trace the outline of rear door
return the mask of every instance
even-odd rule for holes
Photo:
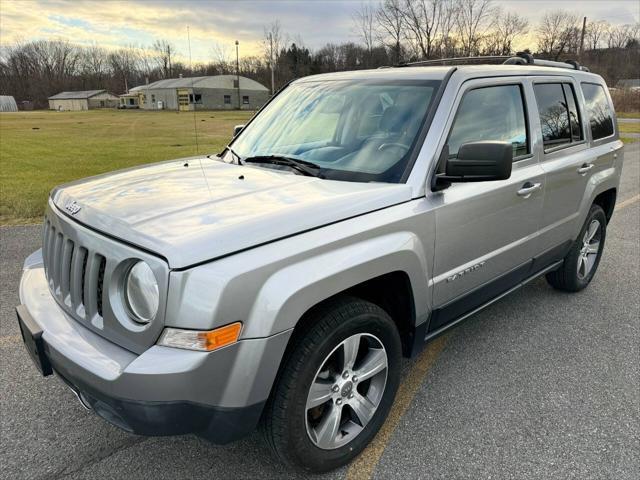
[[[610,166],[612,159],[600,154],[589,146],[590,130],[586,128],[587,123],[581,86],[570,77],[535,78],[533,86],[536,100],[534,108],[538,111],[533,121],[539,123],[538,133],[542,138],[540,150],[541,165],[546,174],[546,186],[542,219],[540,243],[543,249],[549,253],[549,257],[562,258],[570,245],[580,227],[580,209],[588,183],[593,175]],[[613,134],[612,123],[611,130],[606,132],[607,136]]]
[[[494,78],[473,80],[465,83],[458,97],[445,143],[449,148],[449,156],[454,158],[461,144],[477,141],[507,141],[512,143],[514,150],[514,163],[511,177],[507,180],[472,183],[453,183],[448,189],[432,194],[436,205],[436,236],[433,285],[433,302],[434,308],[429,330],[434,331],[512,287],[528,275],[533,257],[539,249],[536,236],[539,225],[544,193],[544,174],[532,149],[531,134],[527,112],[533,95],[529,85],[524,81],[511,78],[499,79]]]

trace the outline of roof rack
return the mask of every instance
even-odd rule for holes
[[[410,67],[419,66],[442,65],[484,64],[493,62],[501,64],[514,65],[529,65],[571,69],[588,72],[590,71],[587,67],[581,66],[576,60],[567,60],[563,62],[538,59],[534,59],[533,55],[523,52],[517,52],[515,56],[484,56],[458,57],[419,61],[399,64],[395,67]],[[387,67],[378,67],[381,68],[389,68]]]

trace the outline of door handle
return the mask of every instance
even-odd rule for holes
[[[542,185],[541,183],[536,183],[526,182],[522,187],[521,189],[517,191],[517,195],[522,197],[526,199],[530,197],[532,193],[536,191],[541,189]]]
[[[584,175],[593,168],[594,168],[594,164],[588,163],[584,163],[581,167],[577,169],[577,171],[580,175]]]

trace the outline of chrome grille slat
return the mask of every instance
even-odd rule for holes
[[[85,310],[89,319],[93,319],[96,314],[97,316],[97,300],[98,278],[99,269],[102,256],[94,252],[90,251],[88,254],[87,259],[84,278],[84,304]]]
[[[43,250],[42,248],[44,267],[45,265],[45,271],[48,267],[48,254],[47,250],[48,242],[51,226],[51,222],[47,219],[44,224],[43,235]]]
[[[54,243],[52,260],[53,274],[52,273],[53,281],[53,285],[55,290],[55,294],[59,296],[60,294],[60,285],[62,254],[63,241],[63,237],[62,233],[58,232],[55,237]]]
[[[79,316],[84,317],[84,306],[82,303],[83,292],[82,275],[83,266],[88,251],[82,247],[76,247],[74,253],[71,268],[70,290],[71,296],[71,304],[74,310]]]
[[[70,288],[71,268],[71,264],[74,248],[73,240],[65,239],[62,255],[61,270],[60,290],[63,301],[68,305],[70,305]]]

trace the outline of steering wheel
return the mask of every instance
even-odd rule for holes
[[[382,151],[388,148],[394,148],[392,147],[400,148],[406,151],[408,151],[410,147],[404,144],[400,143],[383,143],[378,147],[378,151]]]

